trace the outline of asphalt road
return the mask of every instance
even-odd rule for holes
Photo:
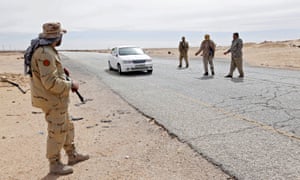
[[[108,70],[107,61],[107,54],[91,53],[77,53],[63,52],[64,62],[74,70],[92,74],[108,85],[112,90],[119,94],[128,102],[145,114],[152,117],[172,134],[176,135],[180,140],[187,143],[204,157],[213,163],[220,166],[224,171],[240,179],[300,179],[300,71],[283,70],[266,68],[261,68],[245,66],[245,79],[236,78],[230,79],[224,79],[229,69],[229,61],[215,59],[216,76],[202,77],[203,69],[201,60],[191,60],[189,69],[177,69],[177,59],[154,59],[154,68],[152,76],[142,73],[129,73],[122,76]]]

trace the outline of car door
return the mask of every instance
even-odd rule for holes
[[[112,50],[111,57],[111,66],[115,69],[117,69],[117,59],[118,57],[117,52],[117,48],[113,48]]]

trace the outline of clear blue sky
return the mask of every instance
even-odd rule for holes
[[[31,39],[36,37],[42,31],[41,27],[44,22],[61,22],[64,28],[69,32],[64,36],[63,49],[95,49],[110,48],[116,45],[125,44],[135,44],[144,47],[177,47],[179,41],[181,36],[185,36],[192,46],[198,46],[205,33],[211,34],[212,39],[219,45],[230,45],[232,38],[232,32],[240,32],[242,39],[246,42],[260,42],[266,40],[273,40],[300,39],[300,0],[228,0],[224,1],[218,0],[143,0],[71,0],[28,0],[24,1],[14,0],[2,0],[0,3],[0,50],[6,50],[25,49],[28,45]]]

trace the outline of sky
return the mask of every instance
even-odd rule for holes
[[[205,34],[210,34],[212,39],[219,45],[230,45],[233,32],[239,32],[242,39],[246,42],[259,42],[267,40],[275,41],[291,39],[300,39],[300,0],[294,0],[177,0],[59,0],[28,0],[24,1],[16,0],[0,0],[0,50],[20,50],[25,49],[29,44],[31,39],[36,38],[42,30],[42,24],[46,22],[60,22],[68,32],[64,37],[62,49],[102,49],[111,48],[116,45],[133,44],[146,48],[153,47],[177,47],[182,35],[185,36],[192,46],[199,46]]]

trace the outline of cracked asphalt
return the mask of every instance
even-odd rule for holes
[[[219,59],[215,60],[215,76],[203,77],[203,68],[200,58],[190,61],[190,68],[177,69],[178,59],[160,59],[154,58],[154,68],[152,76],[142,73],[130,73],[120,76],[115,72],[108,71],[107,60],[107,54],[91,53],[76,53],[64,52],[63,56],[66,62],[76,70],[93,72],[102,81],[132,105],[148,116],[152,117],[172,134],[176,135],[181,141],[187,143],[209,161],[219,166],[227,173],[239,179],[300,179],[300,71],[284,70],[245,66],[245,79],[236,78],[230,79],[224,79],[229,69],[229,61]],[[238,73],[233,75],[237,77]]]

